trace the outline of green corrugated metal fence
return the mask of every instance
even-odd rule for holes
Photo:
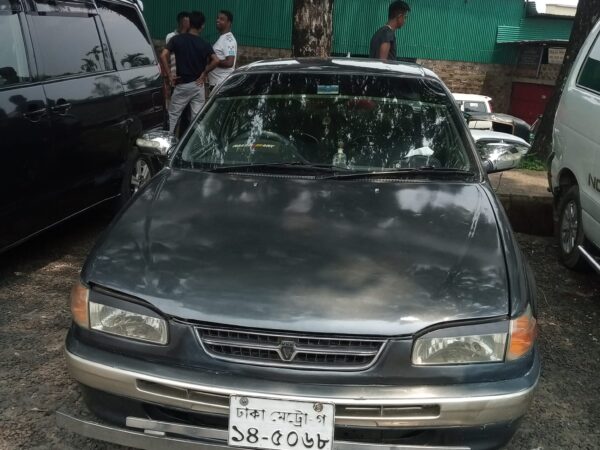
[[[568,42],[570,37],[573,21],[568,20],[532,18],[521,20],[519,26],[499,26],[498,30],[497,43],[502,44],[520,42],[536,42],[545,41]]]
[[[518,52],[515,46],[497,44],[499,27],[519,27],[525,15],[525,3],[521,0],[407,0],[412,9],[404,28],[398,31],[398,56],[408,58],[463,61],[487,63],[515,63]],[[218,9],[230,9],[235,17],[233,30],[240,45],[291,49],[292,8],[293,0],[145,0],[145,16],[154,38],[162,38],[175,27],[175,15],[182,10],[201,10],[207,15],[207,24],[203,36],[212,43],[218,38],[214,23]],[[387,21],[387,8],[391,0],[334,0],[334,32],[333,51],[338,54],[367,55],[370,38],[376,29]],[[535,28],[538,22],[548,38],[565,35],[564,21],[533,18],[524,20]]]
[[[210,42],[216,41],[218,34],[215,28],[215,22],[218,11],[222,9],[230,10],[234,15],[234,22],[233,31],[240,45],[274,48],[291,48],[292,12],[292,0],[144,0],[144,15],[153,38],[158,39],[164,39],[167,34],[176,28],[176,17],[178,12],[185,11],[200,10],[207,16],[207,22],[202,36]]]
[[[524,1],[518,0],[407,0],[412,10],[404,26],[397,34],[398,56],[410,58],[467,61],[489,63],[512,63],[516,57],[515,49],[496,46],[496,33],[499,25],[518,25],[520,20],[524,15]],[[369,40],[374,31],[386,22],[389,0],[335,0],[334,19],[334,51],[343,54],[350,52],[354,55],[368,55]]]

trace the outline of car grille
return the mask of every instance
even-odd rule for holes
[[[197,327],[196,331],[203,347],[208,354],[215,358],[230,361],[252,364],[310,369],[335,370],[359,370],[367,368],[374,363],[385,345],[385,340],[362,338],[335,337],[312,335],[275,334],[251,331],[203,327]]]

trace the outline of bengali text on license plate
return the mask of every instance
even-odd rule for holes
[[[333,446],[334,422],[334,404],[267,399],[239,396],[231,396],[230,401],[229,433],[228,440],[229,446],[246,447],[264,449],[331,450]]]

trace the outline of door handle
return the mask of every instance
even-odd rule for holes
[[[58,114],[59,115],[64,115],[68,112],[72,105],[64,99],[58,99],[55,106],[51,107],[51,111]]]
[[[33,123],[37,123],[40,122],[47,112],[47,110],[45,107],[39,109],[30,111],[26,113],[23,113],[23,117],[24,117],[29,121]]]

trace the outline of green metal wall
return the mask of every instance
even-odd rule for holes
[[[498,28],[497,43],[510,43],[528,41],[547,41],[568,42],[570,37],[573,20],[567,20],[540,18],[525,18],[520,21],[519,26],[509,26],[503,25]]]
[[[499,26],[518,26],[525,15],[525,4],[523,0],[407,0],[412,10],[404,28],[397,32],[399,57],[411,58],[509,64],[516,61],[518,51],[516,45],[497,45],[496,40]],[[218,38],[213,22],[219,9],[229,9],[235,14],[234,31],[239,45],[291,49],[292,8],[293,0],[145,0],[145,17],[154,38],[162,38],[175,27],[175,15],[182,10],[202,10],[207,16],[207,24],[203,36],[212,43]],[[387,21],[387,8],[391,0],[334,0],[334,32],[333,51],[337,54],[367,55],[370,38],[375,31]],[[549,28],[548,36],[552,36],[553,21],[546,21]]]
[[[234,15],[234,23],[233,30],[239,45],[275,48],[291,48],[292,12],[292,0],[144,0],[144,15],[153,38],[158,39],[164,39],[167,34],[176,28],[176,16],[178,12],[185,11],[200,10],[207,16],[207,22],[202,36],[210,42],[216,41],[218,34],[215,28],[215,22],[217,14],[220,9],[230,10]]]
[[[397,32],[398,57],[464,61],[488,63],[513,63],[517,55],[516,49],[510,46],[496,46],[497,29],[499,25],[519,25],[520,20],[524,15],[524,0],[406,0],[412,8],[404,27]],[[387,10],[390,0],[335,0],[334,19],[334,52],[345,54],[350,51],[352,55],[367,55],[371,35],[387,21]]]

